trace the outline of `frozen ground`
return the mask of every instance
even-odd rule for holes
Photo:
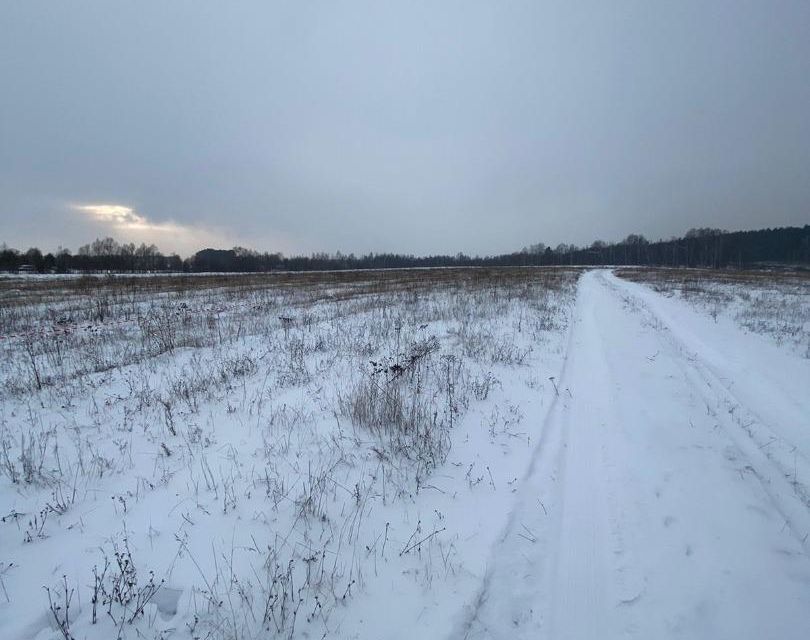
[[[186,288],[104,284],[94,290],[14,292],[15,305],[0,312],[3,340],[0,484],[0,638],[448,638],[807,638],[810,625],[810,358],[764,325],[749,327],[603,271],[518,270],[461,271],[264,283],[252,280]],[[810,291],[800,282],[791,304],[800,324]]]

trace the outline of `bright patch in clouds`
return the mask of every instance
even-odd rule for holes
[[[89,204],[85,205],[74,205],[74,209],[87,214],[91,217],[100,222],[109,223],[115,226],[125,229],[160,229],[162,225],[156,225],[152,224],[143,216],[135,213],[134,209],[126,206],[113,204]]]
[[[117,240],[144,242],[157,245],[160,250],[165,253],[177,252],[183,255],[189,255],[205,247],[221,247],[225,243],[235,243],[233,238],[222,232],[196,226],[179,224],[171,221],[163,222],[156,222],[137,212],[133,208],[121,204],[98,203],[94,204],[71,204],[72,209],[83,214],[93,222],[105,228],[105,233],[113,234]]]

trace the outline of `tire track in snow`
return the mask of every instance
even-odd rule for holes
[[[800,638],[810,625],[810,566],[803,529],[809,515],[804,501],[784,498],[793,492],[785,472],[735,424],[733,407],[746,407],[700,357],[669,330],[666,321],[604,272],[590,272],[581,279],[561,384],[562,394],[547,413],[541,438],[498,543],[492,549],[485,579],[452,638],[572,638],[655,637],[756,638],[772,632],[775,636]],[[697,428],[688,417],[698,401],[726,408],[725,414],[705,416]],[[759,613],[760,607],[773,611],[772,619]],[[738,471],[732,466],[739,457],[745,465]],[[784,528],[789,527],[792,544],[785,539]],[[724,459],[723,452],[732,448],[737,452]],[[627,309],[625,292],[635,302]]]
[[[560,511],[560,519],[555,530],[556,543],[552,557],[552,569],[547,576],[553,583],[545,628],[540,629],[546,637],[564,639],[613,637],[617,566],[612,551],[619,546],[611,523],[616,519],[608,512],[613,503],[608,468],[608,431],[618,422],[609,384],[610,374],[602,336],[597,317],[596,301],[591,290],[592,274],[584,278],[582,304],[578,306],[580,325],[579,337],[574,346],[572,373],[573,395],[562,417],[566,434],[563,470],[557,507]]]
[[[783,517],[786,525],[804,548],[806,553],[810,554],[810,489],[799,478],[810,478],[810,464],[804,452],[791,442],[775,427],[766,423],[755,408],[750,407],[733,389],[733,383],[702,358],[698,350],[677,334],[668,318],[654,309],[625,282],[612,276],[608,279],[600,274],[603,283],[618,295],[628,295],[641,311],[659,323],[662,328],[659,335],[681,356],[678,360],[684,375],[691,383],[710,411],[713,407],[723,409],[713,416],[748,464],[746,468],[756,476],[775,507]],[[805,421],[810,429],[810,417]],[[650,291],[650,296],[660,295]]]
[[[616,571],[613,555],[620,543],[615,535],[616,528],[608,512],[613,501],[608,499],[605,477],[606,450],[603,435],[607,416],[612,416],[610,396],[603,384],[590,389],[584,382],[590,378],[605,379],[607,374],[592,298],[587,281],[580,288],[564,366],[559,383],[560,393],[550,408],[542,427],[541,437],[521,486],[520,492],[497,544],[492,550],[487,573],[477,596],[453,637],[463,639],[534,637],[543,633],[549,637],[597,637],[604,629],[615,596],[608,594],[613,582],[607,575]],[[591,612],[587,617],[580,614],[583,610]]]
[[[540,573],[543,558],[530,558],[525,556],[518,562],[508,548],[523,536],[536,536],[537,543],[542,541],[550,522],[550,511],[543,499],[549,500],[552,494],[549,490],[555,483],[554,475],[561,465],[560,456],[563,450],[560,415],[564,403],[571,394],[567,392],[570,366],[569,357],[576,334],[579,314],[575,313],[571,322],[563,365],[556,381],[559,393],[552,399],[540,430],[540,434],[526,470],[521,479],[516,499],[494,547],[490,551],[490,559],[479,589],[474,599],[462,612],[460,621],[451,635],[452,640],[501,637],[482,615],[489,607],[510,609],[512,621],[507,625],[507,631],[523,623],[527,611],[530,615],[538,593],[509,593],[509,602],[492,602],[493,597],[497,598],[504,593],[491,585],[507,576],[517,576],[529,581]],[[537,523],[541,514],[547,522]],[[582,299],[578,291],[577,308]],[[542,586],[538,580],[534,580],[536,588]]]

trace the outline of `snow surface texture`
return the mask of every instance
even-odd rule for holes
[[[527,269],[521,276],[414,283],[380,289],[364,282],[287,290],[201,291],[111,303],[106,324],[69,332],[58,349],[53,335],[15,338],[4,343],[0,470],[0,638],[321,638],[808,638],[810,627],[810,359],[766,329],[761,336],[606,271],[587,271],[575,288],[576,273]],[[80,315],[79,306],[63,300],[59,313]],[[5,318],[19,332],[22,317]]]

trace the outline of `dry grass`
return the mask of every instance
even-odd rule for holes
[[[13,574],[12,599],[40,597],[53,629],[67,637],[159,637],[160,613],[176,615],[161,580],[184,597],[175,623],[200,638],[339,637],[335,623],[356,590],[367,588],[366,578],[389,569],[427,584],[454,573],[456,535],[439,511],[414,518],[413,503],[421,491],[437,491],[430,477],[459,443],[459,432],[486,440],[524,442],[522,433],[512,433],[520,412],[502,392],[501,382],[538,387],[534,369],[569,321],[578,270],[550,268],[486,269],[476,268],[229,276],[0,279],[0,449],[0,487],[4,502],[0,573],[27,560],[26,572]],[[98,553],[69,553],[71,567],[37,573],[40,557],[58,563],[76,525],[105,540]],[[469,409],[486,400],[492,405],[487,429]],[[132,568],[137,558],[137,578],[119,569],[118,557]],[[149,527],[131,524],[148,509]]]

